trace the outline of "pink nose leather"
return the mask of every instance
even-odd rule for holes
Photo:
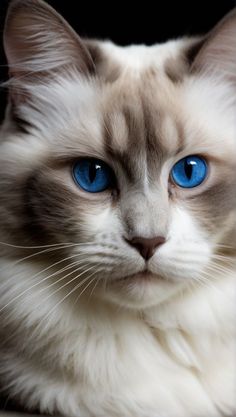
[[[165,243],[165,238],[161,236],[157,236],[153,238],[135,237],[130,240],[125,240],[138,251],[139,251],[141,255],[145,260],[149,260],[154,254],[157,248],[161,245]]]

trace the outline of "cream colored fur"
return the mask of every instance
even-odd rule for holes
[[[32,14],[29,1],[13,1],[5,37],[5,46],[13,76],[9,88],[21,119],[29,123],[26,133],[16,127],[9,108],[1,133],[0,146],[0,307],[0,381],[7,394],[32,410],[75,417],[219,417],[236,415],[236,201],[235,194],[236,143],[235,102],[236,98],[234,81],[210,66],[202,71],[201,54],[196,57],[197,72],[186,69],[181,81],[174,83],[165,75],[165,63],[169,59],[178,61],[195,40],[185,39],[153,47],[137,46],[122,48],[106,42],[96,44],[105,61],[118,68],[117,78],[113,81],[88,75],[74,64],[64,69],[45,74],[47,50],[42,48],[42,55],[26,59],[25,67],[32,72],[29,78],[24,68],[24,53],[20,54],[20,65],[14,65],[18,57],[11,39],[17,21],[24,36],[24,25],[19,17]],[[106,155],[106,145],[126,153],[131,139],[122,108],[128,106],[138,125],[146,108],[155,129],[157,146],[161,145],[164,155],[160,162],[157,157],[153,171],[147,162],[149,150],[142,143],[141,152],[128,154],[135,164],[137,176],[134,185],[130,185],[117,161]],[[110,195],[91,196],[78,189],[71,176],[71,159],[89,156],[103,159],[111,165],[119,179],[120,197],[112,201]],[[168,190],[169,173],[173,165],[185,155],[203,154],[208,158],[210,166],[209,179],[197,190]],[[167,242],[159,248],[147,264],[151,278],[146,280],[141,277],[145,262],[138,252],[123,239],[130,234],[148,237],[163,234],[167,235]],[[31,200],[33,213],[40,221],[40,237],[27,229],[25,224],[26,191]],[[40,0],[34,0],[35,12],[41,11],[42,29],[45,18],[58,19],[56,13]],[[32,175],[37,176],[37,187],[24,185]],[[146,131],[140,123],[140,139],[134,138],[139,146]],[[110,146],[103,140],[106,127],[110,134]],[[16,21],[11,29],[13,16]]]

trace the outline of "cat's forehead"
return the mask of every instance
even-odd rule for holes
[[[183,127],[184,123],[181,113],[180,92],[185,79],[189,74],[190,58],[192,49],[199,43],[199,38],[177,40],[179,41],[170,41],[164,44],[159,44],[148,47],[143,45],[133,45],[125,47],[120,47],[110,42],[102,42],[98,44],[96,60],[98,70],[106,81],[102,96],[102,113],[104,129],[102,136],[106,151],[111,156],[130,166],[132,162],[141,165],[144,161],[148,163],[149,168],[155,164],[155,170],[158,162],[166,156],[176,154],[183,146]]]
[[[177,40],[151,46],[135,45],[120,47],[110,42],[99,42],[96,63],[99,72],[100,68],[102,77],[108,80],[103,97],[103,113],[105,128],[105,143],[123,157],[125,152],[131,155],[143,152],[151,155],[150,160],[158,158],[162,155],[168,156],[178,153],[182,148],[189,152],[205,152],[205,147],[212,147],[211,151],[221,154],[222,150],[218,149],[217,142],[221,143],[222,139],[227,133],[229,146],[231,142],[232,133],[228,128],[232,126],[231,119],[232,108],[229,102],[230,92],[224,87],[220,88],[218,81],[214,82],[214,77],[205,79],[198,74],[191,73],[192,61],[203,39],[195,37]]]
[[[102,107],[104,126],[104,135],[106,148],[112,150],[113,154],[120,158],[124,158],[126,154],[134,156],[139,153],[145,155],[147,160],[152,160],[161,157],[164,153],[175,152],[182,144],[182,128],[181,117],[178,117],[178,101],[179,83],[183,81],[189,70],[189,60],[192,50],[199,42],[198,38],[186,39],[168,42],[151,46],[141,45],[134,45],[123,47],[118,46],[110,42],[100,42],[92,45],[92,52],[96,51],[96,62],[98,74],[106,81],[102,96]]]
[[[151,68],[155,68],[159,73],[170,77],[171,81],[176,81],[183,77],[188,70],[191,63],[191,56],[198,47],[201,42],[200,38],[197,37],[193,38],[185,38],[178,40],[169,41],[162,44],[157,44],[149,46],[143,45],[131,45],[123,47],[114,44],[108,41],[104,42],[92,41],[87,41],[87,45],[91,51],[92,56],[95,56],[96,67],[98,72],[105,78],[112,80],[117,76],[130,74],[139,76],[140,73]]]
[[[134,76],[130,75],[122,78],[116,82],[104,98],[103,109],[103,126],[104,124],[103,139],[105,152],[123,165],[130,176],[136,171],[137,166],[148,165],[150,171],[152,167],[156,170],[161,161],[169,154],[175,154],[181,147],[183,143],[182,125],[175,113],[175,106],[166,97],[166,89],[170,86],[164,86],[165,82],[156,72],[153,66],[142,71]]]
[[[54,102],[55,106],[49,108],[43,105],[41,111],[45,113],[46,121],[50,116],[50,128],[45,129],[45,120],[42,129],[49,138],[49,143],[53,143],[53,155],[89,156],[120,163],[130,174],[145,166],[150,170],[161,168],[163,161],[180,155],[209,153],[213,155],[223,157],[224,151],[233,156],[235,148],[235,126],[233,122],[235,115],[229,104],[227,88],[221,89],[213,84],[207,79],[187,75],[183,81],[173,82],[169,77],[154,66],[149,66],[137,72],[128,71],[112,82],[104,82],[94,79],[85,83],[83,79],[63,80],[59,90],[57,82],[54,87],[43,87],[48,91],[49,103]],[[223,138],[227,138],[223,151],[222,146]],[[40,97],[45,95],[45,91],[40,91]]]
[[[217,157],[222,157],[222,139],[227,137],[225,151],[235,151],[235,124],[231,122],[235,119],[233,107],[230,101],[230,86],[225,85],[220,86],[217,80],[191,73],[190,68],[191,55],[196,47],[196,41],[191,40],[172,41],[165,44],[147,48],[143,46],[133,46],[125,48],[121,48],[109,43],[103,45],[108,58],[117,65],[120,70],[112,73],[118,77],[104,87],[103,104],[104,131],[103,135],[106,148],[117,158],[124,161],[133,157],[133,161],[147,161],[149,165],[154,164],[170,156],[174,156],[182,151],[186,153],[209,153]],[[110,70],[113,65],[109,65]]]
[[[224,152],[233,157],[235,153],[235,115],[234,108],[231,104],[231,87],[221,86],[212,79],[202,77],[190,73],[187,58],[191,50],[192,40],[172,42],[148,48],[141,46],[122,48],[109,43],[101,44],[103,57],[97,57],[98,73],[95,77],[84,77],[76,72],[65,77],[63,73],[49,83],[31,87],[33,107],[23,106],[21,110],[23,120],[31,119],[37,128],[34,132],[39,143],[45,144],[45,153],[51,145],[53,159],[59,158],[87,156],[121,163],[130,174],[145,166],[150,170],[161,168],[162,162],[177,155],[198,154],[208,153],[222,157]],[[106,64],[107,72],[103,73],[104,68],[99,59],[103,59]],[[225,145],[222,151],[222,141],[225,137]]]

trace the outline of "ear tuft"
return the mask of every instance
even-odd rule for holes
[[[208,35],[205,42],[193,61],[192,68],[192,72],[196,72],[205,73],[209,75],[214,74],[218,74],[224,77],[230,81],[236,82],[236,8],[235,8],[224,17]]]
[[[80,38],[64,19],[50,6],[42,0],[12,0],[9,7],[5,24],[4,35],[4,46],[10,70],[10,74],[17,77],[23,75],[28,75],[32,77],[38,73],[43,74],[50,73],[61,68],[68,68],[73,67],[85,75],[94,71],[94,63],[87,49]]]

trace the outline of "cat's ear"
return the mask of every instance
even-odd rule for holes
[[[208,35],[200,50],[193,61],[192,67],[192,71],[197,72],[210,74],[215,73],[220,75],[236,83],[236,8],[235,8],[224,17]]]
[[[94,68],[94,64],[89,52],[79,37],[64,19],[50,6],[42,0],[12,0],[9,7],[6,19],[4,33],[4,47],[10,71],[10,75],[18,78],[22,76],[31,78],[38,75],[50,74],[63,68],[75,68],[84,74],[93,72]]]

